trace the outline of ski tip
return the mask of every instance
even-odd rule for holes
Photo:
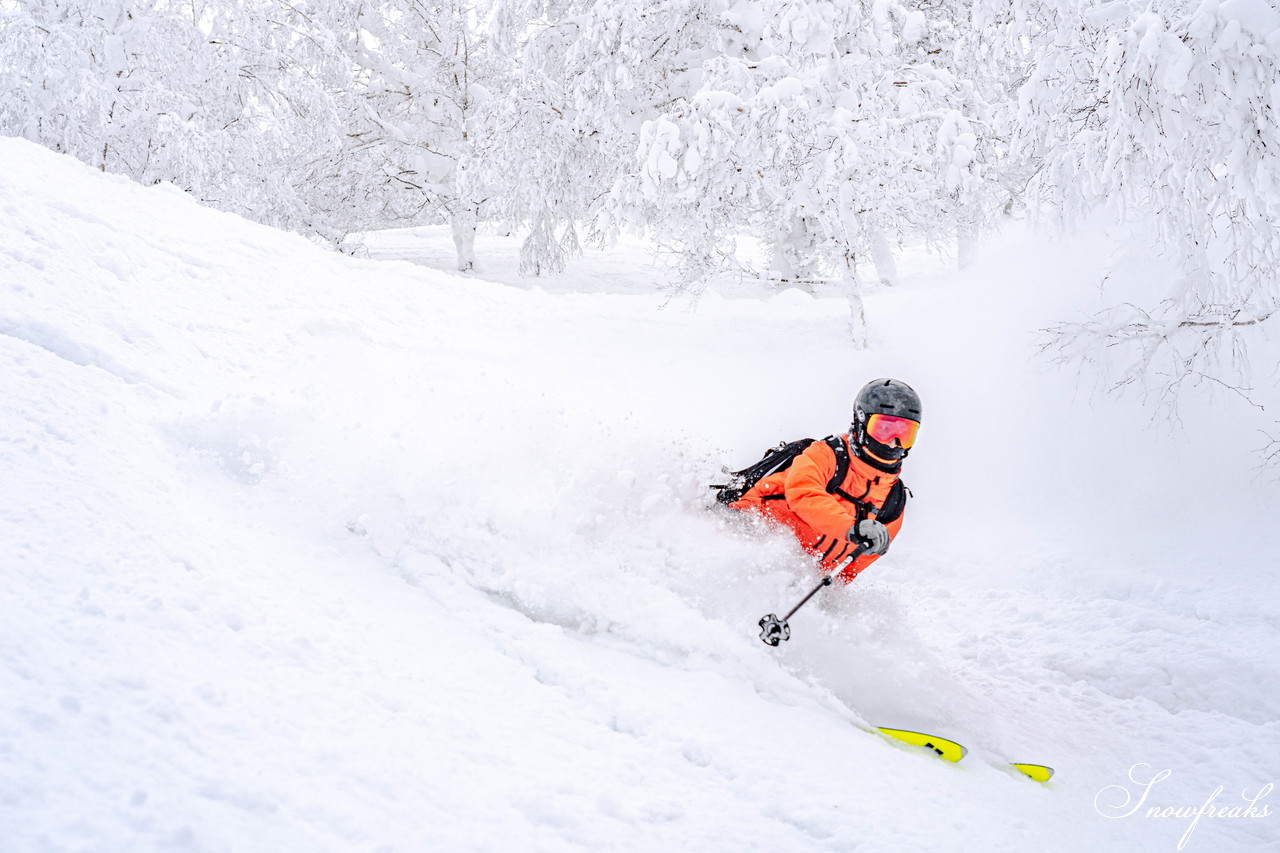
[[[1055,772],[1053,768],[1047,766],[1035,764],[1017,763],[1012,763],[1011,766],[1030,778],[1041,783],[1047,782],[1051,779]]]
[[[934,735],[919,732],[883,727],[878,727],[879,732],[889,737],[902,742],[928,749],[947,761],[958,762],[967,755],[967,748],[953,741]]]

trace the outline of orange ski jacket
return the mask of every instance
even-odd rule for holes
[[[833,569],[856,547],[845,538],[849,530],[858,520],[877,516],[899,475],[879,470],[861,459],[850,449],[847,436],[842,436],[849,458],[848,470],[837,490],[858,500],[854,502],[826,489],[838,470],[836,455],[825,441],[815,441],[793,461],[787,469],[762,479],[740,499],[729,506],[734,509],[758,513],[790,528],[807,551],[819,557],[824,569]],[[847,584],[877,559],[879,555],[862,555],[842,570],[838,578]],[[902,515],[898,512],[895,517],[882,519],[892,540],[901,528]]]

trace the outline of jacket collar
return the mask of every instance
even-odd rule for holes
[[[877,473],[891,475],[896,477],[901,474],[902,460],[889,463],[879,461],[871,457],[862,446],[850,440],[847,433],[843,438],[851,451],[851,464],[869,479],[874,478]],[[873,470],[869,473],[863,470],[864,466]]]

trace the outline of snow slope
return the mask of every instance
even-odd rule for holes
[[[1193,409],[1181,434],[1152,433],[1132,408],[1075,395],[1071,379],[1036,366],[1033,331],[1077,306],[1050,295],[1090,272],[1072,248],[1011,237],[966,277],[921,269],[902,288],[867,299],[876,346],[860,353],[844,342],[844,304],[790,292],[768,300],[707,296],[695,307],[639,293],[648,268],[634,251],[611,255],[626,284],[601,294],[581,275],[548,292],[453,276],[409,263],[341,258],[294,237],[199,207],[172,187],[140,188],[17,140],[0,140],[0,559],[0,846],[6,851],[684,851],[1149,850],[1184,849],[1272,850],[1280,840],[1280,817],[1116,817],[1131,766],[1172,772],[1149,791],[1148,806],[1200,806],[1221,785],[1217,805],[1241,805],[1277,777],[1280,707],[1273,489],[1249,474],[1251,438]],[[720,463],[745,464],[778,439],[842,430],[855,389],[880,374],[900,375],[923,393],[927,421],[906,473],[916,495],[896,548],[849,589],[832,589],[793,620],[793,641],[774,651],[756,639],[756,619],[794,603],[814,581],[813,568],[785,537],[705,508]],[[918,727],[960,739],[972,753],[955,766],[864,731],[868,724]],[[1010,759],[1053,764],[1059,776],[1042,786],[1005,768]]]

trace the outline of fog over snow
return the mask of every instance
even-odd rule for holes
[[[448,257],[447,235],[433,231],[389,235],[361,260],[197,204],[169,185],[144,188],[19,140],[0,140],[0,849],[7,851],[1024,851],[1274,850],[1280,842],[1280,686],[1275,483],[1254,470],[1263,438],[1208,393],[1185,399],[1178,429],[1156,426],[1134,401],[1105,398],[1039,356],[1037,329],[1087,313],[1105,253],[1101,232],[1054,243],[1012,224],[963,275],[921,253],[901,261],[902,283],[866,297],[870,348],[852,348],[845,300],[789,291],[768,298],[728,283],[695,302],[645,290],[659,273],[640,244],[623,244],[547,280],[517,279],[509,244],[481,234],[478,271],[467,278],[386,256]],[[844,431],[855,390],[882,374],[910,381],[925,401],[924,427],[903,473],[914,494],[895,547],[851,587],[829,589],[792,619],[792,641],[775,650],[758,641],[756,620],[793,605],[818,579],[789,537],[708,506],[721,466],[742,467],[779,440]],[[970,754],[956,765],[869,732],[874,725],[916,728],[959,740]],[[1010,760],[1050,764],[1057,775],[1042,785],[1008,768]],[[1261,371],[1257,400],[1280,406],[1273,376]],[[1226,815],[1189,817],[1209,800]]]

